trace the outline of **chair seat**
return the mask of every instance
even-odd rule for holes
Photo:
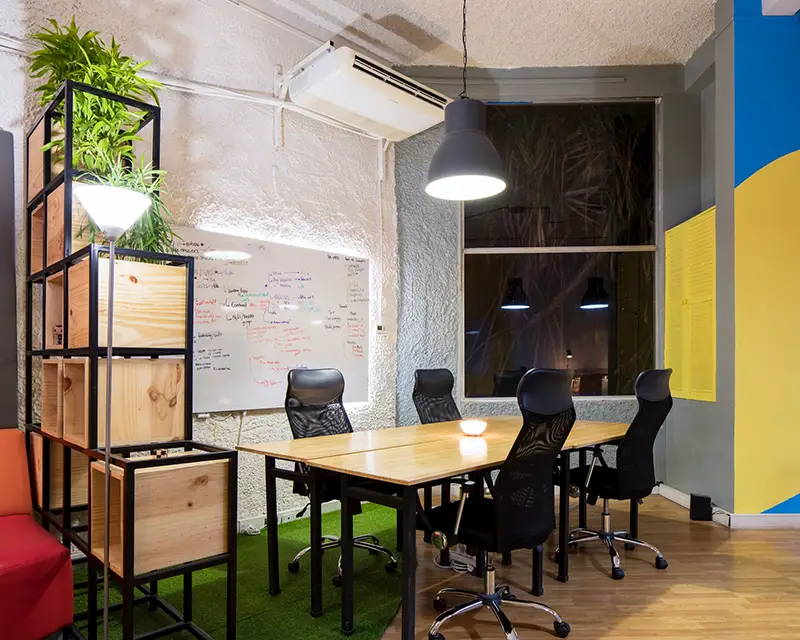
[[[599,464],[595,466],[587,492],[602,498],[606,498],[614,500],[626,499],[621,495],[619,487],[619,474],[617,469],[604,467]],[[570,470],[570,483],[584,487],[589,468],[588,466],[584,469],[579,468]]]
[[[496,552],[501,551],[498,547],[498,539],[495,525],[496,519],[495,501],[487,498],[475,498],[469,497],[465,503],[458,535],[458,541],[469,546],[473,546],[488,552]],[[447,536],[452,536],[456,521],[459,506],[459,502],[453,502],[448,504],[434,508],[428,512],[428,518],[434,530],[443,531]]]
[[[0,620],[3,628],[1,637],[17,640],[38,640],[73,624],[73,574],[69,550],[55,539],[29,515],[0,516]]]

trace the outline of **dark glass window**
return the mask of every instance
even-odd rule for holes
[[[464,226],[465,247],[547,247],[570,246],[649,245],[654,243],[654,105],[650,103],[525,106],[490,106],[487,111],[487,132],[504,161],[509,187],[497,197],[465,203]]]
[[[505,162],[509,183],[507,191],[494,199],[464,203],[464,320],[465,393],[467,397],[513,397],[522,374],[530,368],[568,368],[574,371],[573,391],[578,395],[631,395],[637,374],[654,365],[654,104],[634,103],[630,104],[491,106],[488,111],[487,130]],[[603,249],[614,245],[621,250]]]

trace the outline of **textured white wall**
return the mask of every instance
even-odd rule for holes
[[[383,225],[378,216],[378,142],[344,132],[293,114],[286,115],[285,146],[277,151],[273,148],[273,111],[269,106],[163,91],[162,165],[168,172],[169,205],[177,224],[199,225],[369,257],[371,266],[370,401],[347,407],[356,430],[395,425],[396,249],[393,155],[389,153],[383,191]],[[152,70],[165,75],[248,90],[273,92],[273,65],[291,66],[313,48],[307,42],[268,27],[235,7],[213,7],[197,0],[166,0],[158,3],[127,0],[27,0],[3,0],[0,32],[20,38],[41,26],[49,16],[65,23],[74,14],[80,26],[99,30],[109,41],[112,33],[128,54],[153,61]],[[38,109],[32,93],[33,84],[25,78],[26,59],[0,50],[0,126],[15,133],[17,149],[17,245],[19,344],[23,346],[24,290],[22,284],[24,237],[22,198],[22,135]],[[265,514],[263,459],[247,454],[240,454],[240,520],[255,518]],[[242,442],[252,442],[291,437],[283,411],[252,412],[243,419]],[[239,414],[195,422],[195,439],[213,444],[234,446],[240,421]],[[290,483],[280,482],[280,509],[289,509],[303,503],[290,495]],[[379,336],[374,328],[380,320],[388,330]]]

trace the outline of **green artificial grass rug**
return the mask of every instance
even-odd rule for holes
[[[240,535],[238,540],[237,613],[237,640],[341,639],[341,623],[340,590],[330,582],[337,571],[338,551],[328,551],[323,556],[323,616],[315,619],[309,615],[310,604],[309,557],[303,557],[298,574],[289,574],[287,566],[297,552],[309,545],[309,520],[303,519],[278,526],[281,595],[270,597],[267,586],[267,552],[266,529],[257,536]],[[386,557],[381,554],[371,555],[367,551],[355,549],[355,633],[350,637],[354,640],[379,640],[392,620],[401,604],[402,556],[397,555],[401,565],[395,573],[385,572]],[[226,608],[226,570],[224,565],[196,572],[193,578],[193,620],[205,631],[219,640],[225,640]],[[363,514],[354,518],[354,534],[372,533],[377,535],[383,545],[394,551],[396,545],[395,510],[377,505],[363,504]],[[161,611],[150,612],[147,602],[135,607],[135,633],[140,634],[171,624],[174,620]],[[183,578],[180,576],[159,582],[159,595],[181,612]],[[340,531],[340,513],[336,511],[323,514],[322,534],[338,535]],[[121,639],[121,611],[110,613],[109,638]],[[87,607],[86,588],[80,588],[75,592],[75,612],[85,611]],[[111,602],[121,602],[120,592],[112,581]],[[85,564],[76,567],[76,581],[85,580]],[[98,616],[98,637],[102,637],[102,611]],[[170,637],[184,639],[193,637],[186,631]],[[84,634],[87,626],[84,619],[79,625]],[[102,588],[98,596],[98,606],[102,606]]]

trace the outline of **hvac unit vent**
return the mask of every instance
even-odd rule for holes
[[[346,47],[335,48],[330,43],[308,58],[309,62],[288,78],[289,97],[293,103],[379,137],[398,142],[443,121],[444,107],[450,102],[449,98]]]

